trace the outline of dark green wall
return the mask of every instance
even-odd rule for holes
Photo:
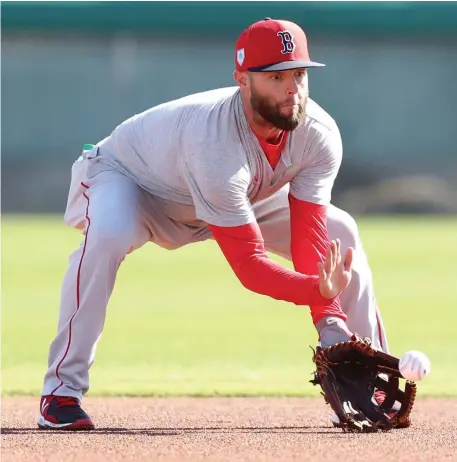
[[[216,2],[199,5],[186,2],[117,3],[101,2],[16,2],[2,4],[2,185],[4,210],[62,210],[65,204],[71,163],[78,155],[83,144],[95,142],[104,137],[122,120],[153,105],[194,92],[232,84],[234,41],[246,24],[267,15],[299,21],[308,32],[311,56],[328,67],[310,72],[311,96],[333,115],[340,126],[344,143],[344,163],[339,185],[342,189],[397,175],[428,174],[457,183],[457,26],[457,4],[410,2],[362,3],[287,3]]]
[[[310,32],[330,34],[356,35],[361,34],[393,34],[397,36],[418,35],[455,35],[457,27],[457,6],[451,2],[294,2],[281,1],[275,2],[227,2],[223,1],[209,2],[101,2],[94,1],[82,2],[33,2],[8,2],[2,4],[2,27],[9,29],[71,30],[103,32],[125,30],[137,33],[167,33],[193,35],[236,34],[250,23],[267,16],[289,18],[300,24]]]

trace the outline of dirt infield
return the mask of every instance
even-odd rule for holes
[[[210,399],[206,398],[86,398],[83,405],[97,426],[97,430],[87,433],[49,432],[35,429],[39,401],[35,398],[3,398],[2,403],[2,461],[57,461],[203,461],[337,461],[365,461],[369,460],[394,461],[430,461],[457,460],[457,400],[445,399],[419,399],[414,412],[414,426],[408,429],[374,434],[345,434],[331,426],[329,418],[330,412],[320,399],[235,398]]]

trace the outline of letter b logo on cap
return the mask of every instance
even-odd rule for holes
[[[276,34],[281,37],[283,48],[281,52],[283,54],[293,53],[295,49],[295,44],[293,40],[293,37],[291,33],[287,31],[280,31]]]

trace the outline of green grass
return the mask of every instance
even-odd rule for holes
[[[91,373],[91,395],[317,395],[319,390],[308,383],[312,369],[310,346],[316,344],[316,335],[308,310],[248,292],[238,282],[213,241],[188,246],[176,251],[166,251],[150,244],[128,257],[121,267],[116,287],[108,311],[106,326]],[[457,218],[413,217],[360,218],[359,226],[374,275],[376,291],[389,337],[392,353],[399,355],[410,349],[423,350],[432,360],[432,374],[419,384],[420,395],[457,396],[457,370],[455,363],[457,324],[457,247],[456,242]],[[80,234],[65,227],[59,217],[3,216],[2,236],[2,395],[39,394],[47,361],[47,351],[56,329],[60,287],[70,252],[79,244]]]

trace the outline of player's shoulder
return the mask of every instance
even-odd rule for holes
[[[198,107],[213,107],[219,103],[222,103],[233,98],[239,90],[238,87],[232,86],[234,87],[223,87],[199,92],[186,95],[170,101],[163,105],[173,108]]]
[[[139,119],[143,120],[145,119],[154,122],[169,122],[174,119],[183,121],[188,119],[185,114],[194,116],[198,113],[205,114],[210,112],[215,108],[225,106],[226,100],[233,100],[239,90],[237,87],[225,87],[189,94],[157,104],[141,112],[136,114],[125,122],[131,122]]]
[[[300,157],[304,154],[306,158],[311,158],[319,155],[325,150],[335,156],[340,157],[342,152],[342,142],[340,132],[336,122],[330,114],[314,100],[308,99],[305,119],[293,133],[291,141],[291,149],[294,154]]]
[[[214,157],[216,151],[222,156],[225,151],[231,151],[235,146],[237,142],[236,115],[236,109],[239,104],[239,87],[226,87],[190,95],[175,102],[179,107],[178,112],[180,116],[179,131],[183,149],[187,151],[200,151],[202,156],[208,153]]]
[[[306,124],[309,129],[313,131],[318,131],[324,133],[328,133],[333,132],[338,133],[339,129],[337,124],[334,118],[321,106],[314,100],[308,97],[306,112],[307,113],[306,120]]]
[[[336,121],[328,112],[315,101],[309,98],[307,103],[306,112],[306,117],[304,121],[297,129],[294,134],[294,138],[299,146],[301,142],[307,152],[311,155],[314,153],[316,154],[326,147],[332,146],[332,149],[337,150],[342,143],[340,131]]]

